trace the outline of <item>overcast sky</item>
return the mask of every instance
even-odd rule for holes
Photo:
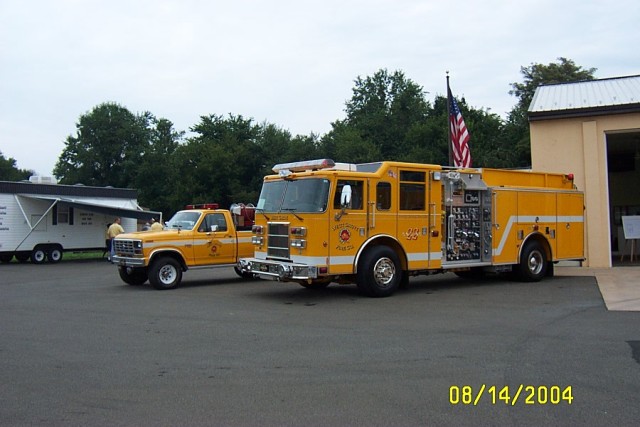
[[[326,134],[334,120],[344,118],[345,103],[351,96],[355,78],[369,76],[383,68],[403,71],[407,77],[424,88],[430,101],[446,92],[445,71],[450,71],[452,92],[477,108],[485,108],[504,117],[517,100],[508,93],[511,82],[522,82],[520,67],[536,63],[548,64],[563,56],[586,68],[595,67],[598,78],[640,74],[640,4],[637,0],[607,1],[494,0],[476,1],[333,0],[209,1],[185,0],[32,0],[0,0],[0,150],[6,158],[16,158],[18,168],[35,170],[38,175],[50,176],[68,135],[75,135],[78,118],[102,102],[115,102],[135,113],[147,111],[173,122],[177,130],[187,131],[205,115],[230,113],[278,125],[294,134]]]

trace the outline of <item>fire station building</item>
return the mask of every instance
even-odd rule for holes
[[[640,75],[572,83],[540,86],[536,91],[528,112],[530,124],[532,169],[544,171],[574,174],[577,187],[585,193],[586,214],[585,219],[585,266],[599,268],[612,266],[613,262],[619,262],[621,256],[629,254],[631,243],[623,232],[622,217],[640,215]],[[635,242],[635,253],[640,251],[640,241]]]

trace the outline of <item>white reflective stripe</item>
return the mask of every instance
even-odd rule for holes
[[[213,236],[212,238],[206,239],[190,240],[192,239],[176,240],[160,240],[151,242],[147,242],[143,241],[143,246],[146,248],[154,248],[162,246],[173,246],[198,245],[203,245],[211,243],[215,240],[224,244],[232,244],[237,240],[234,238],[229,238],[215,239]],[[238,243],[251,243],[251,238],[250,237],[246,238],[242,238],[238,239]]]
[[[442,253],[440,252],[433,252],[429,253],[425,252],[420,252],[418,253],[408,253],[407,256],[409,262],[422,261],[437,260],[441,260],[442,258]]]
[[[330,258],[330,264],[335,265],[353,265],[355,260],[355,256],[333,256],[331,257]]]
[[[179,246],[192,245],[193,241],[190,239],[186,240],[182,240],[170,241],[162,240],[164,241],[142,242],[144,248],[154,248],[164,246]]]
[[[584,222],[584,216],[558,216],[557,222],[562,223],[569,223],[573,222],[582,223]]]
[[[292,255],[291,258],[294,263],[296,263],[308,265],[326,265],[327,259],[326,257],[314,257],[308,256]]]
[[[493,256],[500,256],[504,248],[514,222],[522,223],[529,222],[536,222],[537,217],[538,222],[567,223],[584,223],[584,216],[514,216],[516,215],[510,217],[505,228],[498,247],[493,252]]]

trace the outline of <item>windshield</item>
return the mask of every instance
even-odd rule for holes
[[[192,211],[178,211],[166,224],[167,229],[177,229],[192,230],[199,219],[200,213]]]
[[[326,210],[330,185],[329,180],[314,178],[312,179],[286,180],[265,182],[262,189],[257,206],[257,209],[267,213],[274,213],[285,211],[300,213],[322,212]]]

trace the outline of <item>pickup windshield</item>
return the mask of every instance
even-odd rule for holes
[[[257,206],[258,209],[266,213],[276,213],[284,211],[299,213],[324,212],[327,207],[330,184],[329,180],[316,178],[307,178],[309,179],[269,181],[264,183]]]
[[[188,211],[178,211],[166,224],[167,229],[175,229],[192,230],[195,226],[200,216],[200,212]]]

